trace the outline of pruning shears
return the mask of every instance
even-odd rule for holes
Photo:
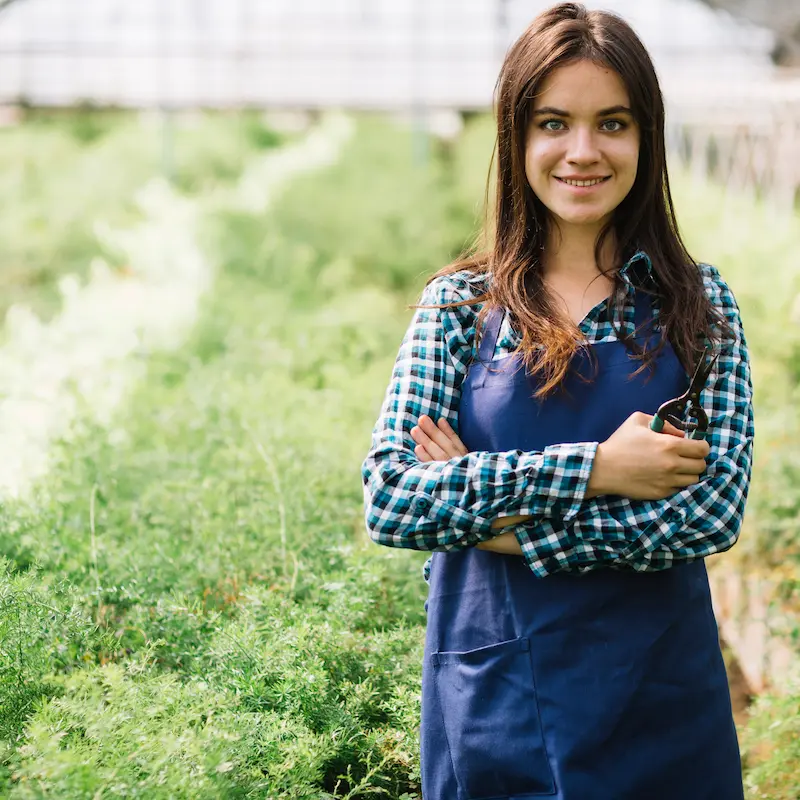
[[[669,422],[681,430],[690,432],[689,438],[697,440],[705,438],[709,422],[707,414],[697,401],[718,358],[718,352],[707,362],[710,352],[710,348],[706,347],[699,361],[687,390],[680,396],[666,402],[659,407],[650,425],[651,431],[662,432],[665,422]]]

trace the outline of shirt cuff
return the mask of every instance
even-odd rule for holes
[[[466,544],[473,544],[495,535],[491,519],[471,514],[458,507],[444,502],[426,493],[418,493],[413,500],[413,508],[417,516],[416,531],[432,528],[442,532],[441,544],[445,546],[459,542]]]
[[[547,519],[533,523],[528,523],[515,526],[512,530],[516,537],[522,551],[522,555],[528,567],[536,577],[541,578],[559,571],[568,570],[573,562],[575,548],[569,545],[566,533],[562,528],[555,528]]]
[[[547,520],[524,523],[513,528],[525,562],[536,577],[543,577],[561,571],[579,571],[600,566],[626,566],[638,571],[648,571],[654,569],[652,554],[658,550],[662,553],[658,569],[668,568],[674,560],[663,544],[685,525],[687,513],[682,507],[672,506],[626,544],[616,529],[609,537],[598,531],[577,533],[574,525],[569,528],[560,523]]]
[[[686,510],[680,507],[674,506],[667,509],[664,514],[656,519],[644,528],[625,554],[625,558],[632,559],[643,554],[651,554],[661,547],[665,541],[673,536],[684,527],[687,515]]]
[[[535,456],[535,465],[531,464],[531,475],[529,483],[524,492],[521,506],[514,512],[523,515],[530,515],[538,519],[557,517],[565,523],[569,523],[578,513],[585,497],[598,445],[598,441],[550,445],[542,453]],[[521,464],[524,468],[524,458]]]

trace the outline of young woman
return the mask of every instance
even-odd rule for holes
[[[424,800],[548,797],[564,800],[740,800],[743,795],[738,747],[703,558],[731,547],[738,537],[750,477],[753,427],[748,357],[736,301],[715,267],[692,261],[678,233],[666,174],[663,101],[651,59],[630,27],[614,15],[566,2],[541,14],[508,52],[497,85],[497,174],[495,220],[490,246],[442,270],[430,280],[403,343],[363,470],[369,534],[379,544],[435,551],[429,563],[428,621],[422,688],[421,763]],[[691,439],[675,426],[657,434],[649,426],[660,404],[683,393],[708,344],[719,357],[699,400],[710,418],[706,441]]]

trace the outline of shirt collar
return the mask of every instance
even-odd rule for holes
[[[638,249],[621,268],[619,272],[620,276],[628,285],[632,284],[631,276],[636,273],[643,274],[649,278],[655,279],[652,262],[650,258],[644,250]]]
[[[655,280],[655,274],[651,260],[648,254],[642,249],[637,249],[634,253],[619,270],[619,275],[628,285],[632,285],[631,274],[639,273]],[[481,275],[472,277],[468,280],[485,281],[488,286],[494,276],[490,271]]]

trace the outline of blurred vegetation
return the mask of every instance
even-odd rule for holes
[[[490,120],[474,117],[455,146],[432,143],[427,163],[419,163],[411,131],[377,118],[360,117],[357,132],[334,167],[296,179],[265,214],[251,214],[208,201],[214,185],[235,180],[262,148],[278,142],[260,123],[211,116],[175,125],[175,182],[205,210],[202,244],[218,275],[192,335],[181,351],[151,356],[148,373],[108,431],[85,419],[58,445],[54,470],[27,500],[0,505],[0,795],[15,798],[147,797],[420,798],[417,741],[425,588],[420,575],[424,554],[373,547],[363,532],[360,466],[413,302],[425,279],[469,242],[479,216],[492,139]],[[797,226],[676,177],[676,196],[692,252],[718,265],[738,296],[757,367],[759,462],[741,554],[779,562],[792,560],[792,519],[759,472],[788,470],[797,441],[788,420],[799,373],[791,315],[796,286]],[[88,232],[95,218],[126,220],[129,193],[159,169],[159,135],[143,136],[143,121],[113,117],[84,121],[34,117],[20,129],[0,131],[19,150],[16,160],[3,148],[0,182],[37,140],[45,163],[55,151],[53,183],[43,169],[19,213],[48,218],[72,192],[85,192],[73,224]],[[797,797],[797,698],[763,698],[743,736],[751,798]],[[73,268],[62,243],[72,225],[51,226],[25,262],[33,272],[50,252],[55,276]],[[52,291],[52,278],[27,290],[37,304]],[[88,233],[73,263],[96,254]],[[86,175],[109,177],[96,198]],[[800,488],[786,479],[787,492],[800,497]]]
[[[742,746],[748,800],[796,800],[800,795],[800,696],[795,692],[779,696],[767,695],[757,698],[751,712],[750,720],[742,735]]]
[[[0,321],[12,304],[22,303],[46,320],[59,309],[58,280],[69,272],[85,279],[94,256],[101,256],[118,271],[127,268],[116,253],[101,250],[93,230],[98,218],[114,226],[132,223],[138,213],[133,200],[136,191],[152,177],[167,172],[181,189],[196,194],[208,190],[211,186],[236,178],[254,149],[274,147],[281,138],[263,124],[259,115],[210,113],[167,115],[79,109],[72,111],[24,110],[24,125],[0,127],[0,195],[6,200],[0,219]]]
[[[756,570],[778,582],[778,592],[773,601],[782,618],[789,620],[789,629],[780,632],[800,652],[800,425],[797,410],[800,392],[800,216],[782,214],[752,197],[733,195],[716,186],[698,183],[677,172],[674,184],[675,202],[690,251],[698,258],[716,264],[733,289],[740,307],[753,365],[756,435],[753,476],[744,529],[738,546],[723,558],[736,560],[744,573]],[[800,739],[797,728],[800,717],[800,686],[787,685],[774,687],[781,696],[763,695],[749,710],[748,723],[739,731],[749,800],[796,800],[800,795]]]
[[[155,797],[252,796],[315,797],[419,796],[416,747],[424,596],[420,554],[382,551],[364,539],[358,469],[408,313],[405,309],[424,277],[462,246],[472,227],[472,203],[456,198],[443,163],[415,164],[411,134],[375,119],[365,119],[338,166],[297,180],[266,216],[214,209],[206,221],[204,246],[219,271],[193,335],[180,352],[152,357],[149,374],[120,415],[120,427],[109,435],[86,422],[62,443],[56,468],[31,500],[3,505],[0,551],[9,559],[4,582],[24,580],[55,604],[49,584],[56,574],[70,587],[84,616],[84,639],[69,660],[45,643],[29,657],[16,628],[7,646],[19,655],[10,667],[35,700],[4,720],[6,786],[11,797],[93,797],[102,785],[109,795]]]
[[[746,533],[730,555],[780,571],[784,578],[785,598],[800,620],[800,596],[791,587],[800,588],[800,419],[796,411],[800,392],[800,215],[780,214],[768,206],[745,196],[732,196],[716,186],[700,185],[682,176],[676,183],[676,204],[691,252],[717,265],[733,289],[740,307],[753,365],[756,424],[754,475],[748,506]]]

